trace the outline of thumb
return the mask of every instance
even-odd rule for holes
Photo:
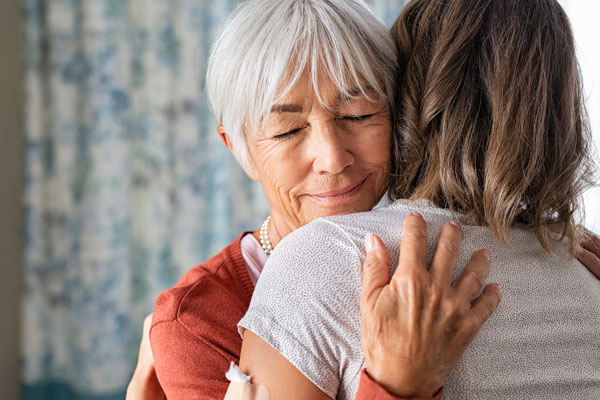
[[[389,258],[387,250],[379,238],[376,235],[370,234],[365,235],[365,246],[367,253],[366,257],[363,263],[362,276],[361,307],[369,306],[375,303],[378,297],[380,292],[390,281],[389,272]]]

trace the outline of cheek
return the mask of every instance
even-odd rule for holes
[[[374,129],[365,136],[365,140],[362,141],[360,150],[362,159],[366,162],[365,163],[373,167],[377,167],[383,169],[387,173],[390,167],[391,157],[391,148],[392,138],[391,129],[386,129],[379,127],[378,129]]]
[[[264,164],[260,166],[261,183],[266,196],[271,208],[277,210],[287,221],[292,226],[297,228],[306,223],[301,215],[302,204],[301,201],[301,195],[310,172],[310,167],[302,157],[302,151],[288,148],[281,149],[265,154],[264,160]]]
[[[279,143],[262,149],[258,149],[256,158],[257,160],[261,183],[270,196],[284,197],[286,201],[290,201],[289,197],[300,188],[307,171],[310,167],[302,156],[303,153],[297,144],[289,143]]]

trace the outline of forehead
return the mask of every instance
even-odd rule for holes
[[[363,98],[376,102],[383,102],[376,90],[366,80],[362,79],[357,81],[349,80],[340,82],[340,79],[335,80],[325,73],[320,73],[316,77],[305,70],[295,82],[285,81],[280,85],[278,92],[270,108],[270,112],[292,112],[297,111],[297,105],[316,100],[325,108],[337,107],[354,99]]]

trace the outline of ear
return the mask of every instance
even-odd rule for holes
[[[217,130],[221,138],[225,145],[230,151],[233,155],[233,147],[230,139],[228,135],[225,130],[224,126],[222,124],[218,125]]]
[[[260,181],[258,172],[255,166],[255,164],[251,154],[248,154],[248,165],[241,165],[235,154],[233,150],[233,145],[223,125],[221,124],[217,126],[217,130],[221,138],[225,145],[229,150],[232,154],[238,163],[246,173],[250,179],[256,181]]]

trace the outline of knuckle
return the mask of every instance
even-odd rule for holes
[[[363,265],[364,269],[367,270],[371,268],[375,265],[375,261],[372,257],[368,257],[364,260]]]
[[[497,308],[501,300],[502,296],[500,290],[501,289],[495,289],[493,293],[490,300],[490,315]]]
[[[448,312],[452,313],[452,305],[449,306],[447,299],[443,290],[436,285],[430,285],[423,291],[426,298],[426,304],[433,310],[437,310],[437,312]]]
[[[467,309],[466,305],[465,307],[465,302],[460,299],[456,298],[454,298],[452,302],[450,304],[450,308],[452,311],[454,315],[460,315],[464,314]]]
[[[424,284],[424,278],[422,273],[418,270],[412,270],[405,274],[406,282],[406,284],[412,287],[416,287],[421,288]]]
[[[484,285],[484,278],[478,271],[470,270],[466,272],[465,273],[465,279],[471,284],[475,287],[480,288]]]
[[[468,311],[467,307],[461,302],[456,299],[448,301],[444,304],[445,321],[448,325],[456,323],[457,321],[461,321],[464,317],[466,311]]]
[[[486,296],[482,296],[481,300],[483,304],[485,312],[485,313],[486,314],[481,316],[483,321],[487,320],[487,319],[493,312],[496,308],[498,304],[499,300],[499,297],[495,293],[492,295]]]
[[[415,269],[411,269],[406,271],[405,272],[404,270],[402,274],[398,275],[398,281],[405,282],[408,284],[413,284],[422,280],[422,275],[419,270]]]
[[[486,255],[486,250],[479,250],[473,254],[471,258],[470,263],[480,266],[482,266],[488,269],[490,264],[490,260]]]
[[[398,277],[400,278],[393,279],[390,283],[390,289],[391,289],[393,293],[397,294],[404,293],[408,293],[412,288],[412,284],[410,280],[405,277]]]
[[[417,271],[407,271],[407,272],[399,276],[392,280],[393,289],[397,292],[404,292],[408,294],[417,295],[422,292],[423,284],[423,279],[422,275]]]
[[[405,241],[409,243],[418,243],[427,242],[427,236],[426,231],[422,230],[418,230],[414,231],[404,232],[403,239]]]
[[[363,262],[363,267],[366,267],[366,269],[370,269],[379,265],[380,261],[378,256],[372,252],[367,255],[367,256]]]
[[[481,324],[479,320],[475,315],[471,314],[463,319],[461,325],[461,332],[463,336],[469,337],[473,337],[479,331]]]
[[[404,221],[403,226],[403,236],[407,238],[423,239],[427,239],[427,232],[424,223],[421,218],[409,215]]]
[[[600,241],[597,243],[593,243],[589,250],[594,256],[599,257],[600,257]]]
[[[595,233],[587,231],[585,237],[586,237],[586,241],[595,246],[600,247],[600,236],[596,235]]]
[[[590,252],[596,255],[600,254],[600,238],[596,235],[590,232],[587,232],[584,236],[583,240],[581,244],[581,248],[585,248],[586,249]]]
[[[450,240],[441,240],[438,245],[438,249],[445,254],[452,255],[458,254],[460,250],[460,246],[457,242]]]
[[[577,253],[577,259],[583,263],[584,264],[588,264],[593,262],[593,259],[591,254],[586,248],[582,247],[581,247]]]

